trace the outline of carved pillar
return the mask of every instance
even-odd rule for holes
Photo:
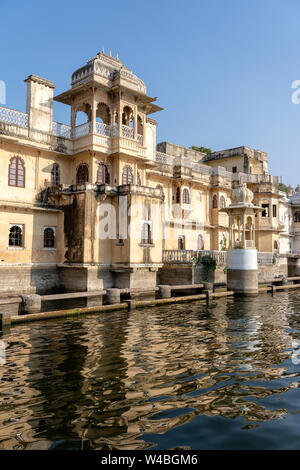
[[[135,106],[134,109],[134,138],[136,141],[137,137],[137,128],[138,124],[137,119],[137,106]]]

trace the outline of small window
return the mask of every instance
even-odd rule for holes
[[[180,189],[181,188],[177,187],[176,194],[176,203],[179,204],[180,204]]]
[[[133,184],[133,177],[132,168],[128,165],[127,165],[123,168],[122,177],[122,184],[125,185]]]
[[[138,170],[137,175],[137,185],[141,186],[141,174]]]
[[[183,204],[190,204],[190,194],[188,189],[184,187],[182,195],[182,200]]]
[[[141,243],[144,244],[152,244],[152,240],[151,225],[149,222],[145,222],[142,224],[141,235]]]
[[[80,164],[77,169],[76,178],[76,183],[79,184],[85,183],[88,182],[89,178],[89,168],[87,164]]]
[[[60,183],[60,172],[59,165],[55,163],[54,163],[52,167],[51,174],[51,185],[54,186],[58,186]]]
[[[10,225],[9,232],[9,246],[16,247],[23,247],[23,232],[24,230],[23,225]]]
[[[218,204],[217,195],[214,195],[213,198],[212,202],[212,206],[213,208],[217,208],[218,206]]]
[[[263,212],[262,210],[261,216],[264,217],[269,217],[269,204],[262,204]]]
[[[199,251],[204,250],[204,239],[202,234],[199,234],[197,238],[197,250]]]
[[[237,173],[237,167],[235,166],[233,167],[232,168],[232,173]]]
[[[178,250],[185,250],[185,236],[179,236],[178,239]]]
[[[44,229],[44,245],[43,243],[44,248],[54,248],[55,246],[55,229],[52,227],[47,227],[45,228]]]
[[[276,218],[277,216],[277,205],[273,205],[273,217]]]
[[[18,157],[13,157],[10,161],[9,167],[9,171],[8,182],[9,186],[21,187],[24,188],[25,186],[25,170],[24,163],[22,159]]]
[[[105,164],[101,163],[100,163],[98,167],[97,176],[97,183],[100,184],[110,184],[110,176],[108,168]]]
[[[224,209],[226,205],[226,201],[224,196],[221,196],[220,199],[220,206],[221,210],[223,207]]]

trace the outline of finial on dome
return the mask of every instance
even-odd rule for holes
[[[119,55],[120,54],[116,53],[116,59],[119,60]]]
[[[112,57],[111,50],[109,52],[109,56]]]

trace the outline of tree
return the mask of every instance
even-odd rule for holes
[[[288,196],[290,189],[287,185],[286,185],[283,183],[279,183],[278,186],[278,190],[279,190],[286,193]]]
[[[209,148],[203,147],[204,146],[199,147],[195,146],[191,146],[191,150],[192,149],[199,152],[210,154],[213,151]]]

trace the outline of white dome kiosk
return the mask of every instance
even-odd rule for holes
[[[240,295],[257,295],[258,291],[258,280],[257,251],[255,247],[255,215],[263,209],[253,204],[253,195],[252,191],[248,189],[245,183],[240,183],[240,185],[232,191],[232,203],[227,207],[219,210],[225,212],[229,215],[229,225],[230,229],[229,244],[229,249],[227,255],[227,288]]]

